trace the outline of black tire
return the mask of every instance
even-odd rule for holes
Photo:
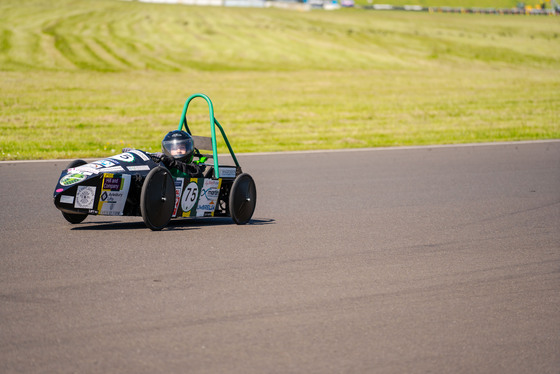
[[[244,173],[240,175],[235,179],[230,191],[229,202],[229,212],[234,222],[239,225],[243,225],[250,221],[256,207],[257,195],[255,182],[249,174]]]
[[[82,222],[83,221],[84,221],[88,214],[84,213],[68,213],[62,212],[63,217],[70,223],[73,224],[77,224]]]
[[[77,159],[71,162],[67,165],[66,169],[73,168],[87,164],[87,162],[81,159]]]
[[[175,189],[173,180],[170,172],[165,168],[160,165],[151,170],[145,179],[141,190],[140,205],[142,217],[147,227],[154,231],[158,231],[164,228],[170,220],[172,215],[175,203]]]
[[[87,215],[86,213],[68,213],[62,212],[63,217],[70,223],[72,224],[76,224],[80,223],[86,219]],[[88,163],[84,160],[78,159],[71,162],[67,165],[66,169],[74,168],[83,165]]]

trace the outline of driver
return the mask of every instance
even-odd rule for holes
[[[200,166],[196,163],[193,162],[194,151],[195,151],[193,139],[187,132],[179,130],[174,130],[165,135],[162,141],[162,150],[163,154],[158,153],[151,155],[155,162],[162,162],[170,171],[173,177],[187,177],[200,175],[202,171]]]

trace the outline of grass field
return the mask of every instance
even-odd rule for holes
[[[302,12],[273,9],[211,8],[101,0],[59,0],[56,7],[48,0],[0,1],[0,159],[103,157],[126,146],[155,151],[164,133],[178,126],[183,103],[191,93],[204,92],[213,99],[217,116],[237,152],[273,151],[560,138],[560,17],[545,17],[379,12],[356,9]],[[202,136],[209,133],[208,116],[203,100],[189,108],[191,129]]]

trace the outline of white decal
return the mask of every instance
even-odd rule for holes
[[[176,195],[174,208],[173,212],[172,217],[176,217],[178,208],[181,198],[181,194],[183,186],[184,180],[184,178],[177,178],[175,181],[175,187]]]
[[[131,179],[130,175],[126,174],[116,177],[112,174],[104,174],[104,180],[102,186],[103,186],[99,200],[98,209],[100,215],[122,215],[128,194]],[[119,182],[120,178],[122,178],[122,183]],[[119,184],[115,184],[118,180]]]
[[[92,186],[78,186],[74,207],[84,209],[92,209],[94,203],[95,197],[96,187]]]
[[[75,168],[72,168],[68,169],[68,174],[73,174],[78,173],[83,174],[89,176],[94,174],[98,174],[99,172],[97,169],[89,167],[86,165]]]
[[[69,204],[73,204],[74,202],[74,196],[66,195],[62,195],[61,194],[60,203]]]
[[[227,178],[235,178],[236,176],[236,168],[230,167],[220,167],[219,170],[220,177]]]
[[[184,190],[181,202],[181,207],[184,213],[185,212],[189,212],[194,206],[197,200],[198,194],[198,187],[197,183],[193,182],[190,182]]]
[[[114,159],[119,161],[128,162],[133,162],[134,160],[134,155],[130,153],[126,152],[118,155],[112,156],[109,158]]]
[[[142,152],[138,150],[130,150],[129,152],[133,153],[140,157],[143,161],[148,161],[150,158]]]
[[[124,171],[124,169],[120,166],[113,166],[115,167],[106,168],[101,171],[105,172],[117,172]]]
[[[115,163],[107,159],[102,160],[96,161],[87,165],[93,165],[93,167],[97,168],[101,168],[105,167],[106,168],[110,167],[115,166]]]
[[[140,165],[138,166],[127,166],[128,171],[145,171],[150,170],[150,167],[147,165]]]
[[[196,215],[200,217],[205,216],[210,216],[214,213],[216,206],[216,202],[219,196],[221,180],[205,179],[197,206]]]

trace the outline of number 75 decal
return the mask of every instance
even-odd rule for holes
[[[190,182],[185,189],[182,196],[181,203],[181,207],[183,212],[187,212],[191,210],[194,206],[198,198],[199,190],[198,186],[196,182]]]

